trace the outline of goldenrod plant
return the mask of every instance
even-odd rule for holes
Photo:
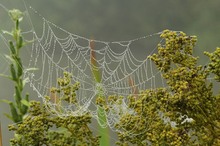
[[[24,118],[22,123],[19,123],[15,125],[9,125],[9,130],[15,131],[15,137],[10,141],[11,145],[20,146],[26,146],[35,145],[39,146],[43,145],[50,146],[59,146],[63,145],[68,146],[95,146],[99,145],[99,136],[93,136],[93,132],[90,130],[89,125],[91,122],[91,114],[87,113],[81,116],[72,116],[60,117],[49,111],[47,105],[41,105],[40,102],[35,101],[31,101],[29,110],[28,115]],[[63,96],[55,97],[58,104],[62,104],[62,102],[65,102],[73,104],[77,104],[76,96],[76,92],[79,87],[79,83],[72,84],[70,83],[71,77],[70,73],[64,72],[63,78],[59,78],[57,81],[60,87],[58,88],[51,88],[51,92]],[[53,97],[45,96],[45,100],[54,100]]]
[[[144,146],[148,144],[155,145],[173,146],[212,145],[216,146],[220,145],[220,94],[214,95],[212,89],[213,85],[208,80],[208,76],[211,72],[215,74],[215,78],[219,83],[219,75],[220,52],[218,47],[214,53],[204,53],[209,56],[211,61],[208,67],[197,65],[198,57],[193,57],[193,50],[197,40],[196,36],[188,36],[182,32],[177,32],[168,30],[164,30],[161,36],[164,40],[164,43],[158,44],[158,53],[154,54],[148,57],[155,63],[157,67],[162,73],[163,77],[166,81],[168,88],[146,89],[148,90],[142,92],[136,99],[134,96],[129,97],[129,107],[134,109],[135,113],[124,115],[116,126],[126,130],[118,133],[119,139],[118,145],[124,146],[125,145],[133,145]],[[132,130],[133,135],[125,131],[129,131]]]
[[[182,32],[164,30],[160,37],[164,40],[157,46],[158,52],[148,57],[155,63],[157,69],[161,71],[162,75],[166,82],[167,87],[141,90],[135,88],[132,77],[129,78],[129,84],[135,94],[126,97],[114,95],[106,95],[101,83],[101,78],[96,61],[93,41],[90,42],[91,54],[91,70],[93,74],[97,92],[96,103],[98,107],[98,121],[104,125],[107,121],[106,113],[111,110],[118,113],[118,121],[115,125],[116,133],[118,136],[118,141],[115,145],[124,146],[144,146],[148,145],[169,146],[220,146],[220,94],[213,93],[213,86],[212,81],[220,82],[220,48],[218,48],[212,53],[204,52],[210,59],[210,63],[203,66],[197,63],[198,57],[194,57],[193,50],[196,44],[197,40],[196,36],[189,36]],[[62,77],[57,79],[57,83],[58,87],[51,87],[50,95],[45,95],[44,102],[29,101],[28,93],[23,97],[23,90],[27,79],[23,79],[23,67],[19,52],[24,45],[22,34],[19,25],[22,19],[22,13],[18,10],[11,10],[9,13],[15,25],[14,29],[10,32],[3,31],[12,36],[15,41],[9,41],[10,55],[5,56],[11,61],[10,68],[11,76],[3,75],[13,81],[15,85],[15,89],[14,93],[15,101],[3,100],[9,104],[11,109],[11,115],[6,115],[15,122],[9,126],[9,130],[14,132],[14,136],[9,143],[14,146],[39,146],[43,145],[48,146],[58,146],[62,145],[69,146],[106,146],[110,145],[109,132],[107,128],[99,127],[99,135],[95,136],[89,126],[91,122],[92,116],[89,112],[79,115],[60,116],[55,114],[47,102],[54,102],[56,110],[62,113],[62,105],[71,104],[77,108],[79,105],[77,99],[77,92],[80,88],[80,82],[76,82],[72,83],[72,73],[64,72]],[[127,105],[123,106],[123,99],[126,99]],[[210,76],[214,76],[214,80],[209,80]],[[118,107],[113,109],[111,107]]]

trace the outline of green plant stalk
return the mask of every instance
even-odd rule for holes
[[[110,146],[109,133],[108,127],[104,128],[99,125],[99,133],[101,137],[100,142],[100,146]],[[107,120],[106,121],[106,116],[101,114],[104,112],[104,109],[100,107],[98,109],[98,115],[100,124],[106,124]]]
[[[24,98],[22,95],[22,92],[24,87],[23,72],[23,68],[21,59],[19,55],[19,53],[24,44],[23,41],[22,35],[21,34],[21,30],[19,26],[20,22],[22,19],[22,12],[16,9],[14,9],[9,11],[9,14],[12,19],[12,20],[14,23],[14,28],[11,33],[9,32],[6,33],[9,34],[13,37],[14,41],[9,41],[10,56],[5,56],[10,59],[11,63],[10,66],[10,70],[11,76],[9,77],[14,83],[15,88],[14,97],[14,102],[8,101],[6,102],[9,104],[11,111],[11,116],[8,116],[13,122],[18,123],[16,122],[20,122],[23,120],[23,116],[27,113],[28,108],[27,104],[23,104],[29,102],[29,99],[27,94]]]
[[[98,107],[98,120],[100,124],[97,125],[99,126],[98,130],[101,137],[100,142],[100,146],[110,146],[109,133],[108,127],[104,128],[100,125],[105,124],[107,123],[106,116],[106,115],[101,114],[104,113],[104,109],[102,107]],[[97,65],[96,58],[94,50],[94,41],[92,41],[90,42],[91,54],[91,61],[92,71],[94,78],[94,79],[96,82],[97,83],[101,83],[101,75],[99,71],[99,70],[96,69],[98,68]],[[103,96],[100,92],[97,96],[104,98],[104,94]]]

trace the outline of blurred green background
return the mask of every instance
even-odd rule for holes
[[[0,3],[8,9],[17,8],[23,11],[26,11],[25,6],[26,5],[30,13],[31,19],[36,31],[37,32],[41,33],[42,22],[40,17],[32,12],[29,6],[34,8],[40,14],[48,20],[65,29],[75,34],[89,38],[92,36],[96,39],[105,41],[128,40],[147,35],[159,32],[165,29],[180,30],[190,35],[196,35],[198,38],[198,44],[195,50],[195,55],[201,56],[200,57],[199,63],[204,64],[208,62],[207,57],[202,56],[204,51],[213,51],[218,46],[220,46],[220,0],[193,0],[135,0],[61,0],[24,0],[25,4],[24,4],[23,0],[0,0]],[[12,122],[6,118],[3,113],[9,113],[9,106],[3,103],[0,103],[0,118],[2,125],[3,141],[5,146],[9,145],[9,140],[12,135],[7,129],[7,125]],[[0,77],[0,99],[12,99],[14,90],[13,85],[9,80]],[[7,73],[7,63],[2,55],[3,54],[8,54],[10,50],[5,46],[5,42],[0,37],[0,62],[0,73]],[[10,30],[12,26],[10,19],[4,9],[0,6],[0,30]],[[21,28],[24,30],[30,30],[32,27],[29,21],[25,18]],[[34,99],[33,94],[30,98]]]

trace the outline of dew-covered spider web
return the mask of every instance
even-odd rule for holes
[[[147,57],[157,52],[157,45],[163,41],[160,37],[161,32],[125,41],[104,41],[83,37],[67,31],[41,16],[38,19],[42,20],[42,33],[36,32],[34,28],[28,32],[33,35],[33,39],[29,62],[26,68],[36,68],[39,70],[29,71],[25,70],[25,78],[28,78],[29,85],[49,108],[51,112],[59,116],[64,117],[71,115],[79,116],[89,112],[95,119],[98,119],[98,107],[96,103],[97,96],[102,92],[102,95],[107,98],[109,96],[114,95],[122,97],[122,104],[112,104],[112,105],[108,112],[103,111],[107,118],[107,122],[100,126],[113,128],[115,124],[119,122],[120,118],[123,114],[135,112],[128,107],[128,96],[138,96],[142,90],[153,89],[160,87],[165,87],[162,76],[160,71],[156,69],[155,64]],[[57,81],[57,79],[62,77],[64,72],[68,72],[72,75],[71,79],[71,83],[80,82],[80,87],[76,94],[76,99],[79,104],[70,104],[66,103],[61,106],[53,100],[49,101],[44,98],[47,94],[50,98],[57,96],[50,92],[52,87],[59,88]],[[94,70],[100,74],[100,82],[97,82],[94,75]],[[91,60],[95,61],[96,65],[92,64]]]
[[[105,98],[111,95],[123,96],[122,104],[117,106],[117,104],[113,105],[108,113],[104,112],[102,113],[106,115],[108,122],[103,127],[109,126],[113,128],[115,123],[119,122],[120,116],[133,111],[128,108],[127,103],[127,97],[133,95],[138,95],[141,90],[151,89],[164,86],[163,80],[159,71],[155,67],[153,62],[147,57],[156,51],[157,44],[161,42],[160,36],[161,32],[126,41],[114,41],[110,42],[90,39],[69,32],[59,27],[53,23],[43,18],[43,30],[40,36],[33,30],[34,40],[30,58],[28,68],[38,68],[38,71],[28,72],[24,75],[29,78],[29,84],[50,108],[54,112],[59,116],[64,116],[73,115],[78,116],[90,112],[94,118],[99,118],[97,113],[98,107],[95,101],[101,89]],[[78,106],[71,104],[66,104],[61,106],[62,110],[57,110],[57,104],[53,101],[49,102],[44,99],[45,95],[54,96],[50,91],[51,87],[58,87],[57,78],[63,77],[63,72],[68,72],[72,74],[72,83],[79,82],[80,86],[76,97],[78,102]],[[93,70],[99,72],[100,78],[100,82],[95,81]],[[91,63],[91,59],[96,62],[96,67]]]

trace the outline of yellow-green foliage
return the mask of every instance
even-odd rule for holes
[[[149,142],[153,145],[159,145],[172,146],[185,145],[190,143],[190,137],[183,129],[176,127],[172,127],[172,125],[164,120],[165,116],[168,116],[169,112],[167,110],[169,105],[167,100],[170,96],[169,92],[165,89],[159,88],[155,90],[150,90],[142,91],[140,95],[137,99],[133,96],[129,96],[129,107],[134,109],[134,113],[128,113],[122,116],[120,122],[116,126],[117,129],[121,130],[121,132],[118,132],[119,140],[118,145],[123,146],[129,143],[133,145],[140,146],[146,146]]]
[[[122,116],[120,122],[115,126],[123,131],[118,132],[119,140],[118,145],[127,145],[130,143],[134,145],[146,145],[149,141],[153,145],[182,146],[189,145],[220,145],[220,114],[219,110],[220,104],[219,95],[213,95],[212,88],[212,84],[208,83],[207,78],[210,72],[216,74],[216,78],[219,82],[220,62],[219,56],[220,49],[218,49],[213,53],[205,53],[210,57],[211,61],[208,69],[201,66],[197,66],[197,58],[193,56],[193,49],[197,40],[195,36],[187,36],[185,33],[166,30],[160,36],[164,39],[164,43],[158,44],[158,53],[148,57],[156,64],[157,68],[161,71],[163,76],[167,80],[168,88],[151,89],[144,91],[137,97],[130,96],[129,107],[135,111],[135,113],[128,113]],[[164,120],[169,117],[170,121],[175,121],[176,125],[174,126]],[[191,118],[191,122],[186,122],[187,118]],[[129,134],[130,130],[133,134]]]
[[[219,83],[220,81],[220,48],[216,48],[216,51],[212,53],[205,52],[205,56],[206,55],[210,58],[211,62],[209,65],[209,70],[210,72],[215,74],[216,75],[215,78]]]
[[[38,145],[55,146],[59,146],[63,145],[68,146],[95,146],[99,145],[99,137],[95,137],[90,129],[88,125],[91,123],[91,117],[88,113],[82,116],[73,116],[61,117],[52,115],[48,110],[46,105],[41,106],[39,102],[34,101],[30,102],[30,107],[28,112],[29,114],[24,118],[22,122],[14,125],[10,125],[9,130],[15,131],[15,137],[11,141],[11,145],[22,146]],[[56,88],[52,88],[52,92],[60,93],[64,93],[64,97],[59,100],[64,100],[70,103],[77,100],[72,100],[75,96],[75,91],[79,88],[79,83],[70,84],[70,74],[64,72],[64,77],[58,79],[59,85],[62,87],[58,89]]]
[[[62,102],[67,102],[69,104],[76,104],[77,106],[76,92],[79,88],[80,87],[80,83],[78,82],[71,84],[71,77],[72,77],[70,73],[66,72],[63,73],[63,78],[59,78],[58,77],[57,82],[59,86],[58,88],[52,87],[51,89],[52,97],[47,96],[45,97],[47,101],[51,101],[51,100],[56,103],[58,107],[62,106]]]
[[[197,66],[197,58],[193,56],[193,49],[197,40],[195,36],[187,36],[185,33],[166,30],[160,35],[164,41],[158,45],[158,53],[148,57],[150,58],[161,72],[168,86],[167,88],[148,89],[144,91],[139,91],[140,95],[126,97],[112,95],[105,99],[103,90],[98,73],[93,71],[97,84],[97,88],[99,92],[96,99],[96,104],[100,106],[99,112],[116,112],[120,116],[119,121],[115,126],[119,139],[116,145],[125,146],[131,145],[144,146],[150,144],[158,146],[183,146],[212,145],[216,146],[220,145],[220,94],[214,95],[212,89],[212,84],[208,82],[207,78],[212,72],[215,76],[216,81],[220,82],[220,47],[213,53],[205,53],[210,59],[210,63],[207,67]],[[22,37],[20,37],[20,30],[18,26],[20,19],[15,15],[11,18],[16,20],[15,27],[16,33],[12,33],[17,43],[15,46],[10,42],[11,57],[17,62],[11,64],[11,78],[16,84],[16,98],[17,110],[12,102],[9,103],[14,114],[21,106],[25,107],[25,111],[21,110],[22,116],[15,120],[16,124],[9,126],[9,129],[15,132],[15,136],[11,141],[11,145],[22,146],[36,145],[57,146],[63,145],[68,146],[87,146],[85,145],[98,146],[100,143],[100,137],[94,136],[88,125],[91,123],[91,116],[88,112],[81,116],[73,116],[61,117],[52,115],[48,106],[46,105],[41,106],[39,102],[33,101],[29,103],[27,98],[22,100],[20,92],[23,90],[22,73],[22,65],[18,55],[18,51],[22,46]],[[45,96],[45,102],[54,102],[57,111],[62,112],[62,104],[74,104],[76,108],[79,107],[75,92],[81,87],[79,82],[71,84],[71,74],[64,72],[64,77],[57,80],[59,87],[57,88],[51,87],[51,96]],[[124,106],[122,101],[125,97],[128,100],[128,107]],[[107,137],[103,136],[102,143],[109,144]],[[92,66],[96,66],[94,60],[91,60]],[[103,135],[108,134],[107,130],[103,130]],[[170,121],[177,123],[173,126]],[[13,114],[13,118],[19,116]],[[192,121],[186,121],[189,117]],[[27,110],[29,106],[28,114],[26,116]],[[92,57],[95,57],[93,52]],[[103,117],[104,121],[107,118]]]

